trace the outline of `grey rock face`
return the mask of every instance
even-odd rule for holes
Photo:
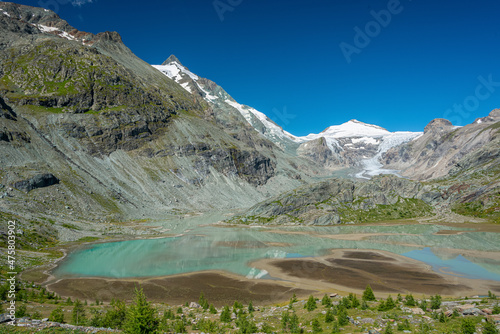
[[[34,189],[51,186],[59,183],[59,179],[52,174],[48,173],[43,174],[39,174],[29,179],[16,182],[12,185],[16,189],[28,192]]]
[[[448,120],[439,118],[433,120],[427,124],[427,125],[424,129],[424,134],[430,132],[438,133],[445,132],[449,132],[453,127],[452,123]]]
[[[439,201],[440,197],[429,193],[428,189],[418,182],[387,175],[376,177],[367,182],[341,179],[332,179],[300,187],[290,192],[285,193],[258,204],[251,208],[242,215],[230,221],[239,223],[284,224],[294,223],[317,225],[328,225],[341,223],[388,219],[401,218],[409,218],[432,213],[430,202]]]
[[[496,160],[498,156],[497,151],[499,136],[496,118],[498,111],[493,111],[489,116],[477,120],[473,123],[459,128],[454,128],[449,121],[441,119],[432,120],[426,127],[424,135],[415,140],[390,150],[383,155],[384,168],[400,170],[402,175],[419,180],[429,180],[456,174],[469,168],[476,168]]]

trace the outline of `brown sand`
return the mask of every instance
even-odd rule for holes
[[[435,273],[429,266],[421,262],[402,256],[378,250],[335,250],[329,255],[315,258],[295,259],[264,259],[253,262],[252,266],[266,270],[274,277],[295,282],[301,287],[312,289],[332,289],[336,291],[349,291],[362,292],[369,283],[376,293],[386,294],[404,293],[413,293],[430,295],[435,294],[450,296],[463,296],[477,294],[485,294],[489,290],[500,292],[500,286],[498,282],[465,278]]]
[[[134,286],[141,286],[149,300],[156,302],[162,302],[174,305],[183,304],[187,301],[197,301],[202,291],[209,301],[217,306],[232,305],[236,300],[245,303],[251,302],[265,305],[280,302],[288,301],[294,293],[298,296],[305,297],[315,291],[301,289],[285,284],[279,284],[270,280],[251,280],[235,275],[223,272],[210,271],[170,276],[160,278],[128,279],[85,278],[63,279],[48,285],[48,289],[65,297],[69,296],[83,300],[93,300],[97,299],[107,301],[116,298],[124,300],[132,300],[134,296]]]

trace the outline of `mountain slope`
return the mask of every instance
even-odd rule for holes
[[[368,181],[340,179],[331,179],[312,184],[306,185],[267,200],[252,207],[240,216],[232,218],[229,222],[246,224],[325,225],[344,223],[355,223],[419,217],[431,215],[433,211],[432,206],[438,203],[435,198],[430,192],[430,187],[425,187],[418,182],[408,180],[393,176],[377,176]]]
[[[118,33],[108,32],[95,35],[78,31],[52,12],[44,9],[1,2],[0,7],[0,164],[0,211],[6,214],[19,214],[26,217],[55,220],[67,239],[77,236],[76,230],[62,227],[62,222],[114,221],[160,217],[170,214],[231,209],[247,207],[279,192],[297,187],[322,171],[307,160],[287,154],[252,128],[235,108],[221,108],[198,95],[189,92],[176,82],[138,58],[124,45]],[[50,175],[59,181],[52,184],[36,182],[42,175]],[[33,184],[31,189],[16,185]]]
[[[241,115],[249,125],[286,152],[306,158],[328,170],[335,170],[343,168],[361,168],[361,172],[356,173],[357,177],[366,178],[383,173],[396,173],[396,171],[384,170],[379,162],[380,156],[392,147],[411,140],[422,134],[418,132],[398,132],[392,133],[378,126],[364,123],[356,120],[351,120],[343,124],[329,127],[319,134],[311,134],[301,137],[292,135],[284,130],[270,119],[263,113],[251,107],[240,104],[233,99],[225,90],[210,80],[199,77],[182,64],[177,57],[172,55],[161,65],[152,65],[157,69],[178,83],[188,91],[204,99],[209,103],[215,106],[214,109],[220,111],[214,115],[223,124],[226,116],[238,117],[237,112]]]

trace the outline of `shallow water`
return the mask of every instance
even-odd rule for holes
[[[429,264],[437,271],[472,278],[490,279],[500,281],[500,260],[483,259],[479,257],[464,257],[445,250],[454,249],[492,251],[500,252],[500,234],[496,233],[465,231],[464,233],[448,235],[435,235],[439,230],[458,230],[446,226],[426,225],[420,224],[388,226],[347,225],[324,227],[241,228],[234,228],[200,225],[200,223],[209,223],[220,219],[220,215],[209,216],[162,223],[164,227],[181,234],[175,237],[156,239],[135,240],[91,245],[80,249],[70,254],[54,272],[57,277],[89,277],[94,276],[120,278],[135,277],[160,276],[208,270],[223,270],[252,278],[266,277],[267,273],[247,265],[251,261],[264,258],[279,258],[302,257],[325,255],[331,249],[371,249],[382,250],[410,257]],[[342,240],[327,238],[328,235],[356,234],[358,233],[393,233],[397,235],[376,235],[367,237],[362,240]]]

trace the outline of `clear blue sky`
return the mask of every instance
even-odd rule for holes
[[[392,131],[403,130],[421,131],[430,120],[444,116],[457,125],[464,125],[500,106],[500,2],[496,0],[435,1],[427,0],[285,0],[144,0],[140,1],[80,0],[80,7],[70,0],[18,1],[24,4],[56,9],[59,15],[80,30],[96,33],[107,30],[118,31],[129,48],[142,59],[152,64],[160,64],[171,54],[175,54],[190,70],[219,84],[240,103],[252,106],[268,115],[287,130],[297,135],[320,132],[329,125],[339,124],[353,118],[382,126]],[[356,37],[355,26],[364,34],[368,28],[368,41]],[[378,24],[372,13],[382,11],[391,15],[382,15]],[[465,107],[454,109],[454,104]]]

